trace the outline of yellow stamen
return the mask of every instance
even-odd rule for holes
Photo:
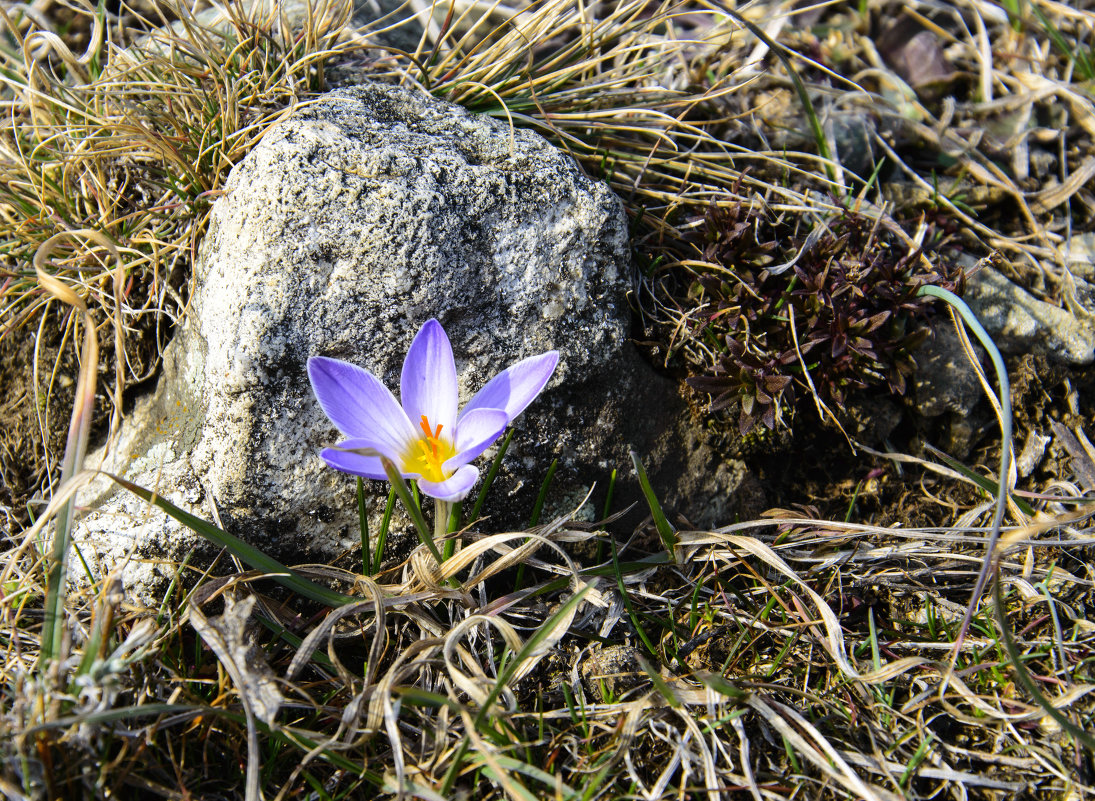
[[[455,448],[453,443],[441,437],[442,423],[432,428],[426,415],[421,415],[420,426],[423,433],[422,438],[415,440],[404,459],[403,471],[410,473],[417,473],[427,480],[433,482],[440,482],[450,477],[443,469],[444,462],[455,455]]]

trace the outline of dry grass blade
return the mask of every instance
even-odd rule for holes
[[[1095,450],[1081,429],[1074,433],[1060,423],[1054,420],[1049,420],[1050,427],[1058,441],[1073,460],[1073,469],[1077,474],[1082,487],[1086,491],[1095,490]]]
[[[375,674],[380,656],[386,647],[387,629],[385,622],[385,606],[381,590],[374,582],[368,581],[366,586],[372,596],[372,600],[342,606],[325,616],[321,624],[315,627],[301,643],[297,652],[286,671],[285,678],[290,682],[302,668],[312,660],[312,652],[317,648],[320,641],[327,637],[330,643],[330,636],[335,626],[345,617],[352,614],[359,614],[365,611],[372,611],[374,615],[374,636],[370,648],[369,671]],[[368,674],[365,677],[367,684],[371,683],[372,675]]]
[[[107,237],[94,230],[82,230],[55,235],[41,245],[34,257],[34,268],[38,282],[46,292],[82,313],[84,324],[82,359],[61,474],[61,488],[82,470],[95,406],[96,379],[98,367],[98,338],[94,318],[82,297],[64,282],[47,272],[46,267],[53,252],[62,241],[72,238],[85,238],[111,252],[121,269],[121,261],[115,246]],[[58,511],[47,579],[46,617],[43,631],[42,658],[46,664],[63,659],[64,620],[66,570],[75,502],[75,490]]]
[[[218,20],[200,22],[184,3],[166,5],[158,10],[178,22],[129,41],[117,41],[130,35],[111,13],[79,0],[66,6],[68,35],[58,36],[45,18],[9,7],[0,19],[5,39],[0,45],[0,83],[4,88],[4,116],[0,123],[0,342],[16,350],[47,311],[37,270],[29,269],[36,251],[51,237],[88,229],[115,244],[114,266],[101,265],[83,255],[44,265],[47,274],[71,285],[99,320],[110,319],[112,334],[99,355],[113,371],[111,432],[118,424],[124,387],[153,377],[171,329],[186,308],[190,265],[204,228],[207,212],[232,167],[275,121],[323,86],[323,64],[336,53],[360,51],[363,45],[348,42],[343,29],[351,4],[327,1],[291,21],[275,13],[266,19],[245,0],[222,7]],[[46,397],[47,418],[33,437],[42,443],[47,478],[54,466],[49,444],[55,427],[47,415],[57,401]],[[91,29],[82,55],[76,57],[69,46],[86,23]],[[3,462],[5,474],[18,473],[19,467]]]
[[[792,709],[784,705],[768,703],[754,696],[745,702],[753,709],[792,745],[798,753],[810,761],[820,770],[857,797],[871,801],[878,801],[889,796],[878,788],[870,787],[855,774],[847,763],[832,747],[824,736]]]
[[[913,669],[930,664],[927,660],[915,657],[908,657],[894,661],[885,668],[861,674],[848,660],[842,631],[839,621],[827,602],[815,591],[781,558],[768,546],[752,538],[715,532],[703,533],[693,533],[682,534],[682,544],[686,546],[711,545],[728,545],[755,556],[800,587],[810,598],[821,616],[827,637],[825,642],[829,655],[844,673],[849,677],[868,684],[884,682]]]
[[[268,667],[261,661],[256,661],[255,650],[246,633],[247,622],[255,603],[254,595],[237,602],[226,595],[224,613],[216,620],[209,620],[196,605],[189,608],[190,623],[208,646],[212,649],[235,683],[246,717],[248,758],[246,772],[245,801],[258,801],[263,797],[259,783],[261,754],[258,733],[255,723],[256,718],[271,727],[284,700]]]

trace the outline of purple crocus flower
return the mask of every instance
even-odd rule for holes
[[[401,378],[402,405],[380,380],[364,369],[343,361],[324,357],[311,357],[307,368],[314,393],[327,416],[347,439],[320,453],[328,465],[343,472],[371,479],[388,479],[380,457],[391,460],[404,478],[415,478],[422,493],[447,503],[465,498],[478,478],[478,469],[470,465],[541,392],[555,369],[559,354],[554,351],[524,359],[492,378],[459,413],[458,385],[452,349],[444,330],[436,320],[430,319],[415,336],[404,361]]]

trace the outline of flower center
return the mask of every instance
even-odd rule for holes
[[[436,428],[431,427],[426,415],[421,415],[420,427],[424,435],[413,442],[404,459],[403,471],[409,473],[417,473],[429,482],[440,483],[449,477],[443,469],[443,463],[456,454],[453,443],[441,437],[442,425],[437,423]]]

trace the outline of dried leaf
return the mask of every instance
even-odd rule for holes
[[[877,45],[879,52],[899,76],[911,87],[920,88],[930,84],[946,82],[954,76],[955,70],[946,56],[939,36],[934,32],[923,27],[917,20],[904,16],[879,37]]]
[[[202,639],[215,653],[235,683],[242,702],[261,720],[268,725],[272,724],[283,700],[276,678],[268,666],[260,650],[253,644],[247,632],[247,622],[255,602],[255,596],[249,596],[241,601],[236,601],[230,596],[225,596],[225,611],[221,616],[209,619],[196,607],[190,608],[190,623]]]

